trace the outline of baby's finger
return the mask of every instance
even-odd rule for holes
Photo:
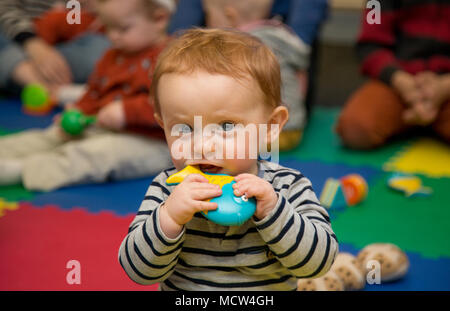
[[[205,200],[219,196],[222,194],[222,190],[219,188],[217,188],[213,187],[215,188],[199,189],[193,189],[191,193],[191,195],[192,199],[197,200]]]
[[[199,174],[189,174],[183,181],[192,182],[209,183],[209,181],[203,176]]]
[[[191,184],[191,189],[195,191],[200,190],[214,190],[221,189],[221,187],[219,185],[210,183],[198,182],[194,182],[192,183]]]
[[[257,191],[254,191],[257,189],[254,183],[246,182],[238,182],[240,183],[236,183],[234,189],[234,194],[237,196],[247,195],[247,198],[255,196],[258,194]]]
[[[244,173],[242,174],[240,174],[234,177],[234,180],[237,182],[248,179],[254,179],[256,176],[252,174]]]
[[[200,201],[195,201],[194,204],[194,208],[198,211],[205,211],[216,210],[218,206],[218,204],[214,202]]]

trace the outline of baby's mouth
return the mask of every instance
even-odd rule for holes
[[[217,166],[210,164],[197,164],[199,165],[195,165],[204,173],[210,173],[215,174],[219,173],[222,169],[222,167]]]

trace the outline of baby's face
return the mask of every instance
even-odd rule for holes
[[[232,24],[225,12],[224,7],[221,2],[203,0],[202,3],[206,18],[206,23],[207,27],[214,28],[230,28],[234,26]]]
[[[160,114],[157,118],[164,129],[175,167],[179,170],[188,165],[197,165],[203,172],[229,174],[234,176],[243,173],[257,174],[257,161],[258,151],[260,146],[266,147],[267,131],[259,129],[269,123],[273,109],[264,104],[262,93],[255,81],[248,79],[239,81],[228,76],[220,75],[213,75],[200,71],[189,74],[164,74],[159,81],[158,88],[158,96],[160,107]]]
[[[142,0],[109,0],[104,2],[100,2],[97,7],[100,19],[106,28],[106,33],[114,48],[130,53],[138,52],[144,49],[157,44],[163,39],[161,35],[165,26],[165,22],[163,18],[157,21],[149,17],[147,12],[143,8]]]

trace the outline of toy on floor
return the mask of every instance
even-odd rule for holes
[[[64,131],[69,134],[75,136],[80,135],[85,129],[87,127],[96,122],[96,117],[92,116],[87,116],[77,110],[67,110],[62,114],[61,121],[61,126]]]
[[[55,105],[55,101],[52,100],[47,90],[42,86],[38,84],[29,84],[23,88],[21,94],[21,98],[23,105],[23,109],[25,113],[33,115],[44,115],[49,113],[53,109]]]
[[[364,200],[368,192],[368,185],[364,178],[358,174],[350,174],[338,179],[332,178],[328,178],[325,183],[323,190],[320,196],[320,203],[327,208],[341,208],[347,206],[353,206]]]
[[[344,284],[337,274],[331,270],[326,273],[326,277],[321,277],[313,279],[299,279],[297,283],[297,290],[300,291],[344,291],[345,289]]]
[[[243,224],[246,221],[255,213],[256,207],[256,200],[252,198],[248,198],[244,196],[238,197],[234,195],[232,186],[235,182],[234,177],[223,174],[212,174],[204,173],[195,167],[188,165],[182,170],[168,177],[166,181],[167,185],[174,185],[183,181],[186,176],[193,173],[202,175],[211,183],[220,185],[222,190],[222,195],[218,197],[213,198],[207,201],[218,203],[218,208],[215,210],[202,213],[205,217],[215,223],[226,226],[235,226]]]
[[[360,251],[357,256],[357,259],[360,263],[362,267],[367,267],[368,262],[372,260],[378,261],[380,265],[380,282],[391,282],[400,279],[405,276],[409,268],[409,260],[406,254],[396,245],[389,243],[374,243],[367,246]]]
[[[422,186],[422,182],[420,178],[416,176],[397,173],[394,173],[389,177],[388,182],[388,186],[393,189],[404,193],[406,197],[421,196],[429,196],[432,192],[432,188]]]
[[[300,291],[339,291],[362,290],[370,278],[374,268],[369,264],[373,261],[377,261],[379,265],[379,271],[380,283],[396,281],[405,276],[409,268],[409,261],[407,255],[399,248],[395,245],[390,243],[373,243],[365,247],[358,253],[356,257],[349,253],[342,252],[337,255],[335,260],[329,271],[321,277],[312,279],[299,279],[297,283],[297,289]]]

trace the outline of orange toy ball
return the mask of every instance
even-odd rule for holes
[[[351,206],[356,204],[362,201],[367,195],[368,191],[368,187],[367,183],[364,178],[360,175],[356,174],[352,174],[344,176],[340,179],[342,187],[347,204]]]

